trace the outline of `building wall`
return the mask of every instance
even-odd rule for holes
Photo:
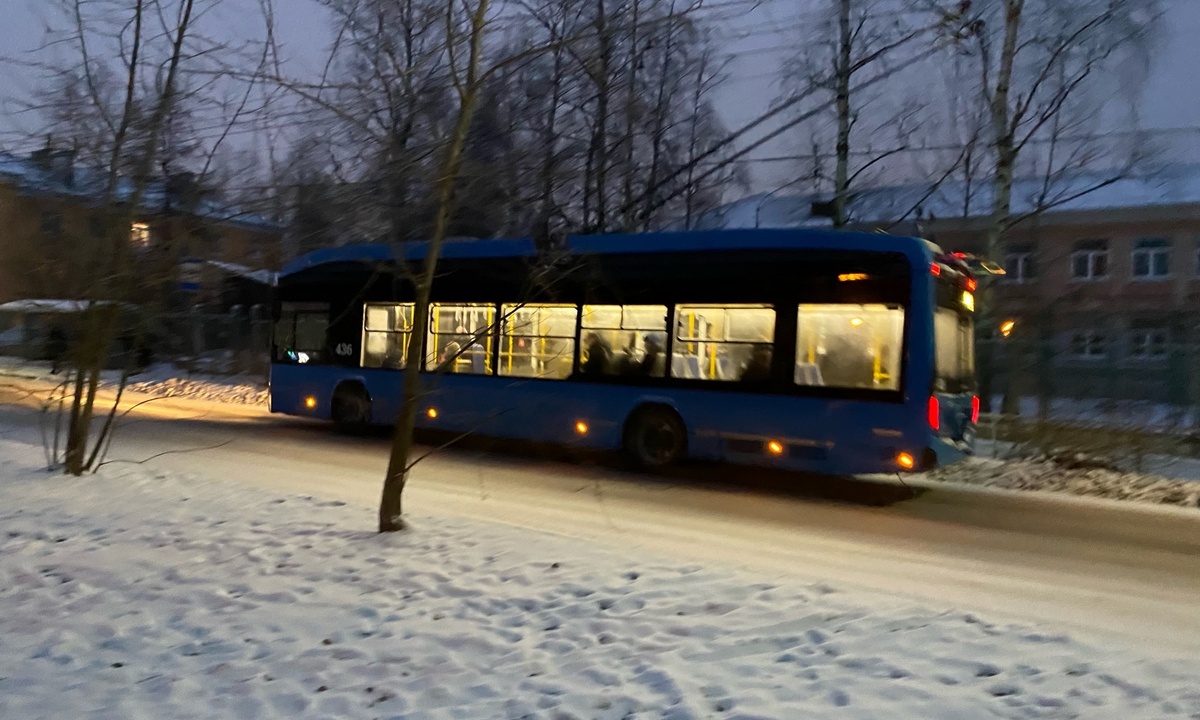
[[[67,196],[20,194],[14,186],[0,181],[0,302],[28,297],[71,297],[88,295],[90,285],[96,278],[87,272],[89,267],[98,266],[89,254],[98,252],[96,212],[81,199]],[[140,276],[162,282],[165,287],[173,286],[177,259],[188,256],[236,263],[256,268],[277,269],[280,258],[280,233],[237,224],[218,225],[196,217],[180,216],[168,218],[149,216],[137,218],[151,226],[151,247],[134,255]],[[42,221],[48,214],[58,216],[57,231]]]
[[[1200,297],[1200,213],[1196,207],[1183,207],[1150,213],[1078,213],[1039,224],[1026,222],[1007,236],[1005,257],[989,258],[1004,263],[1011,273],[1017,266],[1015,255],[1029,252],[1034,276],[1022,279],[1012,276],[997,280],[993,295],[994,323],[1015,319],[1018,328],[1010,338],[995,337],[1002,388],[1012,376],[1021,395],[1051,389],[1054,395],[1073,397],[1116,397],[1200,405]],[[1134,254],[1148,240],[1166,242],[1170,271],[1163,277],[1136,277]],[[980,230],[951,226],[931,229],[935,240],[945,248],[983,254],[986,237]],[[1090,279],[1074,278],[1073,264],[1076,253],[1093,246],[1088,241],[1103,241],[1107,250],[1105,277]],[[981,328],[981,337],[987,338],[990,328]]]

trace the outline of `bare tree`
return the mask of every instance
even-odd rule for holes
[[[65,443],[61,459],[54,447],[54,461],[61,460],[67,473],[78,475],[99,466],[109,446],[122,392],[137,360],[135,352],[125,361],[114,399],[98,428],[94,428],[102,373],[121,338],[131,338],[134,348],[145,343],[146,318],[164,303],[164,290],[176,271],[172,247],[147,248],[131,242],[131,230],[150,205],[179,202],[185,216],[200,185],[189,183],[187,192],[178,186],[183,163],[199,162],[198,170],[207,170],[193,113],[203,99],[216,93],[210,75],[193,74],[204,56],[220,48],[235,56],[243,49],[206,41],[197,30],[198,19],[215,0],[138,0],[134,2],[61,0],[58,6],[62,23],[46,47],[67,49],[74,57],[63,65],[49,60],[41,65],[52,90],[41,97],[35,107],[72,147],[70,184],[93,205],[87,230],[52,260],[58,264],[58,295],[79,300],[81,310],[67,358],[72,373],[63,405],[66,416]],[[209,153],[219,146],[226,135],[219,133],[207,143]],[[233,105],[234,120],[248,109],[245,100]],[[166,233],[197,230],[183,226],[167,225]]]
[[[909,46],[923,40],[927,45],[937,41],[929,30],[939,17],[923,3],[905,0],[825,0],[826,19],[806,25],[807,33],[796,52],[786,59],[783,70],[784,100],[805,96],[809,100],[796,106],[798,110],[828,104],[830,112],[820,112],[803,126],[818,148],[832,143],[833,172],[830,215],[835,227],[843,227],[849,222],[853,186],[888,159],[910,151],[924,101],[897,100],[898,93],[880,90],[864,93],[855,89],[865,80],[885,71]],[[814,152],[814,168],[820,168],[827,153]],[[879,149],[876,144],[881,136],[887,138],[885,147]],[[865,119],[871,126],[864,131],[859,126]],[[827,131],[834,136],[829,144]]]
[[[1100,112],[1106,87],[1106,77],[1115,64],[1136,58],[1160,20],[1160,9],[1154,0],[989,0],[962,4],[969,16],[958,36],[975,65],[980,102],[987,108],[989,136],[993,150],[990,175],[991,204],[987,225],[986,254],[995,259],[1003,256],[1005,235],[1017,223],[1112,184],[1128,173],[1131,164],[1120,161],[1096,178],[1083,177],[1080,168],[1097,160],[1097,139],[1103,137],[1103,131],[1070,134],[1078,130],[1081,119]],[[1031,165],[1041,164],[1046,190],[1029,211],[1014,213],[1013,183],[1027,156]],[[989,405],[991,393],[990,346],[981,347],[981,397]],[[986,291],[981,298],[980,323],[989,329],[994,319],[991,293]],[[1014,409],[1015,397],[1005,402],[1008,410]]]

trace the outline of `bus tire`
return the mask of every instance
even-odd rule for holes
[[[338,431],[349,434],[357,434],[365,431],[370,423],[371,411],[371,399],[366,389],[362,384],[355,382],[341,383],[335,390],[331,402],[331,418]]]
[[[666,406],[650,405],[637,409],[626,423],[623,441],[624,451],[629,461],[638,469],[654,471],[666,468],[680,461],[686,456],[687,446],[686,428],[682,420],[674,410]]]

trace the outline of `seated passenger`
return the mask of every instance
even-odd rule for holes
[[[771,379],[772,351],[771,346],[764,344],[757,344],[752,348],[751,355],[741,371],[740,378],[741,382],[761,382]]]
[[[636,374],[653,377],[662,377],[665,373],[665,368],[664,339],[657,333],[647,334],[644,341],[645,353],[637,369]]]
[[[585,339],[586,356],[581,365],[581,373],[588,375],[602,375],[608,372],[612,358],[612,350],[608,343],[597,333],[591,331]]]
[[[462,352],[461,346],[456,342],[450,342],[445,347],[442,354],[439,359],[439,363],[437,370],[443,372],[455,372],[455,364]]]

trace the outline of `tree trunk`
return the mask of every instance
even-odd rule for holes
[[[835,228],[844,227],[847,223],[849,199],[849,186],[850,140],[852,121],[850,100],[852,73],[852,49],[853,37],[851,27],[851,0],[839,0],[839,35],[838,56],[836,64],[836,103],[837,129],[833,224]]]
[[[452,133],[447,144],[437,187],[438,206],[421,273],[416,280],[413,330],[406,355],[402,394],[402,405],[391,447],[379,511],[379,532],[393,532],[405,529],[402,500],[410,468],[409,458],[411,453],[421,388],[420,369],[428,327],[430,295],[442,246],[453,210],[455,185],[460,172],[463,152],[480,86],[479,65],[489,0],[480,0],[471,17],[470,48],[465,80],[460,84],[460,107]],[[446,11],[453,13],[453,4]]]

